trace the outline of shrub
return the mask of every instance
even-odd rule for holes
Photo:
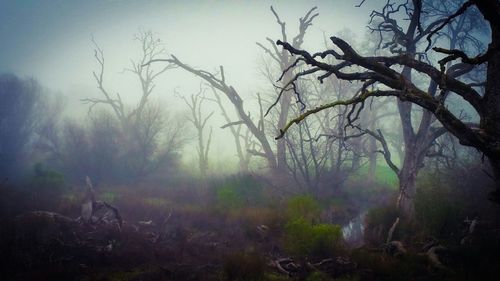
[[[424,178],[421,185],[418,186],[415,201],[415,214],[418,224],[421,225],[428,234],[438,236],[448,235],[460,228],[461,222],[465,216],[464,211],[450,187],[438,181]]]
[[[342,232],[340,225],[328,224],[319,224],[312,226],[311,233],[312,246],[311,248],[312,252],[311,254],[315,256],[320,256],[322,257],[327,256],[336,250],[340,250],[341,242],[343,237]]]
[[[238,209],[243,207],[245,202],[244,198],[232,187],[225,186],[220,188],[217,191],[217,206],[222,210]]]
[[[262,202],[262,186],[259,181],[250,175],[235,175],[237,176],[232,176],[225,179],[216,185],[216,199],[218,208],[224,211],[241,208],[247,205],[257,205]]]
[[[288,202],[287,209],[287,214],[290,221],[293,221],[299,219],[303,219],[309,223],[313,223],[320,216],[321,210],[319,203],[310,195],[302,195],[291,198]]]
[[[285,227],[284,244],[286,250],[291,254],[295,256],[303,256],[324,257],[328,256],[333,252],[340,249],[342,237],[341,227],[339,225],[327,224],[320,224],[314,225],[302,218],[298,218],[287,223]]]

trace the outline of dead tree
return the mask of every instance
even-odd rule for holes
[[[416,171],[421,168],[426,151],[437,137],[448,131],[457,137],[462,144],[481,150],[490,161],[497,181],[497,191],[500,187],[500,116],[496,113],[500,107],[499,80],[494,78],[500,74],[496,65],[500,65],[500,52],[498,47],[500,35],[500,22],[497,18],[500,8],[498,1],[467,1],[449,16],[441,17],[424,25],[421,19],[423,9],[421,0],[412,0],[412,6],[387,4],[382,12],[373,14],[388,22],[379,26],[381,32],[391,31],[394,35],[392,40],[385,45],[392,51],[393,55],[381,56],[362,56],[345,41],[337,37],[330,38],[336,48],[313,54],[293,47],[290,43],[280,41],[276,42],[298,58],[289,68],[293,68],[299,63],[307,64],[308,68],[291,79],[285,84],[293,85],[297,79],[303,76],[320,73],[317,79],[321,82],[332,74],[341,79],[351,81],[364,81],[364,85],[356,95],[349,99],[336,101],[316,107],[291,120],[281,131],[280,138],[294,124],[300,122],[305,118],[322,110],[338,106],[350,106],[358,111],[362,110],[366,100],[371,97],[398,97],[400,115],[403,125],[403,133],[405,144],[405,159],[401,168],[390,165],[400,178],[400,190],[399,205],[407,217],[412,217]],[[435,52],[447,54],[445,58],[437,62],[439,68],[422,60],[422,53],[417,51],[417,43],[427,39],[431,45],[436,33],[440,32],[455,18],[462,17],[473,6],[477,7],[492,29],[492,39],[487,51],[475,57],[469,57],[464,50],[453,49],[433,48]],[[468,124],[445,107],[446,97],[450,94],[455,94],[461,97],[476,110],[482,121],[478,124]],[[480,85],[468,83],[462,76],[474,68],[485,63],[488,64],[486,81]],[[425,109],[417,132],[412,126],[411,115],[412,105],[417,105]],[[410,16],[410,22],[404,32],[391,16],[398,11],[405,11]],[[431,81],[426,88],[412,82],[412,72],[418,73]],[[331,56],[337,60],[334,64],[326,63],[319,59]],[[500,192],[494,192],[491,197],[500,202]],[[485,95],[480,95],[476,88],[485,86]],[[432,126],[436,119],[441,123],[442,127]],[[360,70],[346,71],[353,66]],[[447,64],[459,59],[461,63]],[[353,123],[357,115],[347,121]],[[375,90],[369,90],[368,86],[373,86]],[[404,68],[400,72],[397,67]]]
[[[201,83],[198,93],[190,95],[189,99],[183,96],[181,98],[188,107],[190,111],[190,117],[187,119],[192,123],[196,130],[197,138],[198,142],[197,146],[198,158],[200,173],[202,180],[206,178],[209,167],[208,155],[210,148],[212,137],[212,128],[210,128],[206,142],[205,139],[205,131],[207,124],[208,120],[213,116],[214,112],[209,113],[208,115],[204,116],[202,112],[203,104],[205,100],[204,94],[207,89],[203,89]]]
[[[86,98],[81,100],[85,103],[89,105],[89,114],[96,105],[105,105],[110,106],[117,118],[125,127],[129,126],[131,121],[140,119],[148,101],[155,87],[154,80],[166,71],[173,68],[173,65],[168,65],[158,70],[153,69],[150,65],[143,65],[147,62],[155,59],[159,56],[165,53],[162,42],[154,37],[151,31],[142,31],[134,37],[141,46],[142,55],[139,59],[131,62],[131,67],[123,70],[135,74],[141,85],[141,96],[137,105],[129,111],[124,104],[119,93],[112,95],[104,84],[105,59],[103,51],[92,37],[92,41],[95,47],[94,53],[94,57],[99,65],[99,72],[92,72],[97,83],[98,88],[102,95],[102,98]]]
[[[330,153],[331,145],[330,139],[319,136],[317,124],[310,124],[316,120],[311,119],[299,124],[295,133],[290,133],[285,138],[289,152],[289,156],[287,160],[287,165],[296,182],[299,186],[307,188],[306,191],[320,197],[320,186],[327,172],[327,165]]]
[[[129,68],[125,68],[124,72],[132,73],[137,79],[141,86],[139,100],[136,105],[131,107],[126,105],[123,101],[119,93],[113,94],[111,90],[105,85],[105,59],[104,52],[92,37],[92,41],[95,47],[94,56],[99,66],[99,70],[92,72],[102,97],[81,99],[84,103],[89,105],[89,114],[91,114],[95,106],[103,106],[111,109],[114,115],[120,124],[124,139],[122,146],[125,151],[127,165],[136,178],[143,176],[152,169],[155,155],[161,149],[158,147],[160,134],[166,127],[165,118],[166,118],[163,109],[149,102],[155,87],[155,80],[166,71],[173,68],[173,65],[168,65],[161,68],[155,68],[149,65],[144,65],[145,62],[152,60],[163,54],[165,50],[162,42],[154,37],[151,31],[141,31],[135,36],[135,40],[141,45],[141,55],[137,60],[133,60]]]
[[[220,73],[214,74],[204,70],[197,70],[182,62],[176,57],[172,55],[170,59],[155,59],[148,62],[144,65],[149,65],[155,62],[166,62],[170,64],[175,65],[201,78],[218,91],[222,92],[229,100],[233,106],[240,120],[227,124],[226,127],[240,124],[244,124],[255,138],[260,146],[261,151],[253,150],[248,151],[254,155],[265,158],[270,169],[277,169],[277,164],[275,154],[271,147],[264,130],[263,123],[263,114],[261,114],[259,121],[256,124],[252,119],[249,112],[246,111],[243,105],[243,101],[234,87],[226,83],[224,70],[222,66],[220,66]],[[262,109],[259,111],[262,113]]]
[[[278,50],[278,49],[271,38],[267,37],[266,39],[270,44],[271,48],[266,47],[260,43],[255,43],[260,47],[272,58],[272,61],[276,63],[282,73],[293,61],[293,56],[284,50]],[[317,8],[313,7],[301,18],[299,20],[298,32],[296,36],[292,38],[291,44],[296,48],[300,48],[304,40],[307,29],[311,26],[313,21],[319,14],[315,12]],[[292,97],[294,93],[291,88],[285,88],[283,84],[281,87],[284,90],[280,92],[281,98],[279,99],[279,111],[277,124],[278,128],[282,128],[288,119],[291,105]],[[279,169],[284,170],[287,165],[286,154],[287,156],[286,149],[287,145],[284,139],[278,139],[276,149],[277,165]],[[287,42],[288,40],[288,36],[286,26],[286,22],[282,21],[272,5],[270,8],[277,22],[281,29],[281,40]],[[286,72],[284,81],[288,81],[292,76],[292,72]],[[296,101],[300,104],[300,99]]]
[[[229,128],[230,131],[233,136],[235,142],[236,150],[239,161],[240,172],[247,173],[249,170],[249,165],[252,154],[248,151],[256,151],[255,147],[256,143],[252,140],[252,136],[250,132],[247,127],[244,127],[242,122],[232,121],[223,103],[219,94],[215,88],[211,87],[214,97],[213,101],[217,104],[227,124],[221,126],[221,129]],[[260,101],[260,95],[259,98]]]
[[[95,193],[93,185],[91,179],[86,175],[86,185],[87,187],[86,194],[81,206],[81,216],[77,221],[89,224],[99,224],[103,223],[109,225],[116,225],[119,230],[120,230],[123,224],[123,220],[119,211],[116,207],[104,201],[97,201],[95,198]]]

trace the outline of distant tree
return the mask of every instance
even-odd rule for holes
[[[220,65],[220,72],[215,74],[209,72],[204,70],[198,70],[182,62],[176,57],[172,55],[170,59],[155,59],[148,62],[144,65],[149,65],[155,62],[167,62],[170,64],[175,65],[201,78],[205,81],[212,87],[226,96],[233,106],[240,120],[229,123],[222,127],[236,126],[234,125],[244,124],[255,138],[260,147],[260,150],[250,151],[249,152],[257,156],[262,157],[266,160],[269,168],[274,169],[278,166],[277,165],[275,154],[267,137],[264,128],[262,104],[259,101],[260,111],[259,118],[256,122],[244,107],[243,100],[237,90],[231,85],[227,84],[225,76],[224,68]]]
[[[228,127],[232,135],[235,142],[236,150],[239,161],[240,172],[247,173],[249,170],[249,166],[252,155],[255,155],[251,152],[255,151],[256,142],[254,141],[251,133],[245,125],[241,122],[237,121],[233,121],[229,115],[223,103],[220,95],[216,89],[212,85],[211,89],[215,99],[212,99],[218,106],[223,117],[226,122],[226,124],[220,127],[223,129]]]
[[[42,91],[41,87],[35,79],[23,79],[11,74],[4,74],[0,76],[0,177],[0,181],[15,178],[19,176],[22,165],[29,152],[30,146],[33,142],[38,121],[39,105],[42,98]]]
[[[255,43],[260,47],[261,47],[277,66],[281,72],[285,73],[284,81],[289,81],[294,74],[293,71],[284,72],[292,63],[294,59],[290,53],[283,50],[278,50],[275,45],[273,40],[268,37],[266,39],[270,44],[271,49],[265,46],[261,43]],[[279,87],[283,89],[280,93],[281,97],[276,105],[279,111],[277,123],[278,128],[283,127],[288,119],[291,108],[294,92],[292,88],[283,84]],[[316,11],[317,7],[312,7],[305,15],[299,19],[298,32],[290,41],[295,48],[301,48],[305,36],[308,29],[312,24],[314,19],[319,15]],[[286,170],[287,165],[286,154],[287,142],[283,139],[278,139],[276,142],[276,149],[277,165],[278,169]],[[288,41],[289,36],[286,24],[286,22],[282,21],[275,9],[271,5],[270,9],[274,16],[281,31],[281,41]],[[301,103],[300,97],[297,96],[297,103]]]
[[[75,121],[67,120],[62,126],[59,139],[60,139],[59,154],[60,168],[69,179],[73,179],[80,182],[85,176],[95,174],[94,170],[93,160],[90,156],[92,152],[88,134],[88,131],[84,125]],[[97,179],[98,181],[102,179]]]
[[[232,104],[238,116],[239,120],[231,122],[222,127],[226,128],[233,126],[245,125],[254,138],[257,149],[247,147],[247,151],[256,156],[266,159],[267,165],[271,170],[278,171],[286,171],[286,143],[280,140],[276,145],[276,150],[273,150],[273,143],[266,134],[264,119],[264,112],[262,109],[262,101],[259,96],[259,104],[260,110],[257,118],[252,118],[250,114],[245,108],[240,93],[231,85],[227,84],[223,67],[220,65],[220,71],[216,73],[194,68],[181,61],[177,57],[172,55],[169,59],[151,59],[142,66],[149,66],[156,62],[168,62],[167,66],[176,66],[185,70],[201,78],[218,91],[224,94]],[[314,12],[316,8],[311,8],[304,17],[299,19],[299,31],[293,39],[294,43],[297,47],[301,46],[307,29],[311,26],[313,19],[318,15]],[[292,57],[285,52],[280,52],[272,45],[273,49],[272,51],[265,47],[261,43],[256,43],[262,48],[280,65],[280,69],[287,67]],[[285,91],[284,99],[280,104],[280,124],[285,122],[289,116],[290,106],[293,91],[288,88],[283,91]],[[272,6],[271,10],[281,28],[283,39],[287,38],[285,23],[279,17]]]
[[[209,162],[208,155],[212,139],[212,130],[211,126],[207,137],[206,132],[205,133],[208,120],[213,116],[213,111],[205,116],[202,112],[203,104],[206,100],[204,95],[206,90],[200,85],[199,91],[195,94],[191,94],[189,98],[183,97],[185,96],[180,96],[181,98],[188,107],[190,112],[188,119],[196,129],[197,141],[197,147],[199,168],[202,179],[205,179],[207,175],[209,167]]]
[[[140,84],[140,95],[138,103],[134,106],[130,106],[124,103],[119,93],[113,94],[105,83],[105,61],[104,52],[93,39],[95,47],[94,56],[99,66],[98,71],[92,72],[102,97],[94,98],[86,98],[81,101],[89,105],[89,115],[91,115],[95,106],[101,106],[110,110],[117,121],[121,133],[119,141],[114,143],[121,148],[113,150],[121,156],[120,162],[124,169],[124,174],[131,178],[139,179],[154,171],[163,160],[170,158],[164,153],[175,153],[185,138],[178,132],[182,130],[183,125],[169,117],[164,108],[151,102],[151,96],[155,88],[155,80],[161,75],[174,66],[169,65],[158,69],[151,66],[144,66],[145,63],[156,58],[165,52],[162,42],[154,37],[151,31],[140,31],[135,37],[141,48],[141,56],[136,60],[132,60],[130,68],[124,68],[124,72],[133,74]],[[161,145],[172,145],[172,147],[161,147]],[[98,137],[92,140],[97,141]]]

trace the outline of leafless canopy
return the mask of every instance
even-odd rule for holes
[[[426,75],[438,84],[440,88],[457,94],[473,106],[480,113],[482,106],[481,96],[477,90],[452,75],[446,75],[443,70],[446,62],[460,58],[463,62],[453,66],[454,72],[459,72],[470,65],[475,65],[483,63],[487,60],[490,51],[475,58],[470,58],[463,52],[456,50],[445,50],[441,48],[434,48],[434,51],[449,55],[440,61],[440,69],[405,54],[390,56],[377,56],[367,57],[359,54],[345,41],[337,37],[330,37],[331,41],[340,51],[332,49],[313,54],[306,51],[294,48],[291,44],[278,40],[277,44],[298,57],[295,61],[285,72],[289,71],[301,61],[310,67],[297,75],[286,84],[292,84],[301,77],[313,74],[320,74],[317,78],[321,83],[326,77],[334,75],[340,79],[351,81],[366,81],[365,86],[351,99],[332,102],[307,111],[290,121],[282,130],[278,138],[282,137],[292,124],[300,122],[308,116],[325,109],[341,105],[354,105],[363,104],[368,97],[393,96],[405,101],[409,101],[433,112],[437,119],[451,132],[460,139],[461,143],[487,150],[487,145],[480,133],[473,127],[466,125],[448,110],[439,96],[435,97],[430,96],[427,91],[406,80],[402,74],[391,68],[396,65],[409,67],[418,72]],[[339,62],[336,64],[329,64],[322,61],[328,56],[332,56]],[[363,71],[353,72],[348,70],[352,66],[359,66]],[[366,85],[374,85],[381,86],[374,90],[367,90]],[[437,28],[428,30],[421,33],[431,35]]]

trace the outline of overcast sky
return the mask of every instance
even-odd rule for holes
[[[67,96],[68,104],[81,106],[79,110],[87,109],[78,101],[84,97],[99,96],[92,73],[97,67],[93,55],[92,34],[105,53],[106,63],[106,85],[114,92],[118,92],[131,102],[139,96],[130,73],[122,73],[123,68],[128,67],[131,59],[136,58],[140,53],[133,36],[139,29],[152,30],[166,45],[167,52],[174,54],[187,64],[208,70],[214,70],[220,65],[224,65],[227,79],[245,96],[254,95],[258,90],[258,67],[264,52],[254,43],[258,41],[266,43],[265,38],[279,39],[280,30],[269,8],[272,4],[286,24],[290,38],[297,33],[298,19],[314,6],[318,7],[319,16],[314,21],[305,38],[304,48],[314,51],[323,48],[323,33],[330,36],[347,27],[356,33],[363,34],[370,11],[377,5],[383,4],[385,0],[369,0],[360,8],[354,7],[360,0],[298,1],[189,1],[88,0],[84,1],[68,0],[0,0],[0,72],[10,72],[22,76],[31,76],[37,79],[46,87]],[[177,88],[181,93],[188,94],[198,87],[198,80],[179,70],[171,70],[160,77],[155,95],[170,103],[179,103],[173,96],[173,89]]]
[[[91,73],[95,66],[90,38],[94,36],[103,49],[111,72],[116,72],[127,66],[130,59],[138,55],[137,45],[133,41],[133,34],[141,28],[155,32],[166,44],[167,50],[192,65],[210,69],[222,64],[226,67],[230,79],[244,88],[250,85],[248,77],[255,75],[261,50],[255,45],[256,41],[265,42],[265,37],[278,38],[280,31],[268,7],[273,5],[293,35],[297,32],[298,20],[310,7],[317,6],[320,14],[307,34],[305,46],[314,46],[322,43],[322,32],[331,35],[346,27],[356,31],[363,30],[370,10],[367,4],[363,9],[353,7],[360,1],[342,0],[318,1],[159,1],[91,0],[81,1],[59,0],[0,0],[0,37],[2,41],[0,48],[0,71],[33,76],[40,80],[45,86],[64,92],[71,90],[73,86],[88,85],[94,86]]]

